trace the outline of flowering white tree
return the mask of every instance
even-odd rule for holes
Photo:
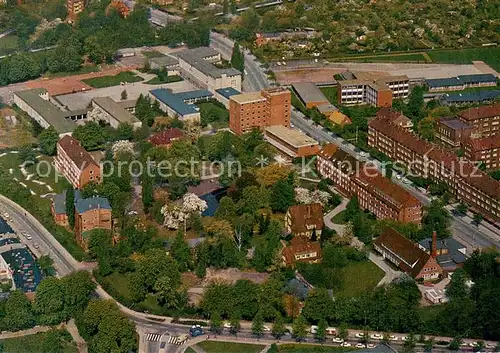
[[[318,203],[322,204],[323,206],[328,203],[331,196],[328,192],[323,191],[319,190],[309,191],[307,188],[295,188],[296,201],[303,204]]]
[[[125,153],[133,154],[134,152],[134,144],[131,142],[127,140],[120,140],[113,143],[112,148],[113,156],[115,157],[120,154]]]
[[[190,215],[198,213],[201,214],[207,207],[207,203],[194,194],[192,193],[188,193],[183,196],[182,203],[178,204],[175,203],[162,206],[161,212],[164,216],[164,226],[165,226],[171,229],[178,229],[181,224],[186,222]]]

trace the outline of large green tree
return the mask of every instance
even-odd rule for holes
[[[235,41],[233,48],[231,59],[231,63],[232,67],[236,69],[242,73],[244,73],[245,67],[244,56],[240,48],[239,44]]]
[[[81,143],[82,147],[88,151],[96,150],[102,147],[106,139],[106,136],[103,128],[96,122],[91,121],[83,125],[80,125],[76,127],[72,135],[76,139]]]
[[[75,212],[74,195],[74,191],[73,187],[70,186],[66,191],[65,205],[66,209],[66,214],[68,219],[68,223],[71,229],[75,228],[74,227],[75,219]]]
[[[57,143],[59,139],[59,135],[55,129],[52,126],[47,129],[43,130],[38,137],[39,142],[39,146],[41,150],[41,152],[47,155],[51,156],[55,155]]]

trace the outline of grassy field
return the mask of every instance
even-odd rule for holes
[[[0,56],[6,55],[12,53],[16,51],[18,47],[18,40],[17,36],[13,35],[8,35],[0,39]]]
[[[196,351],[189,347],[185,350],[185,353],[196,353]]]
[[[318,345],[298,344],[283,344],[278,346],[278,353],[332,353],[347,352],[351,352],[357,350],[356,348],[348,347],[330,347]]]
[[[498,71],[500,70],[500,47],[486,47],[484,48],[473,48],[457,50],[443,50],[429,51],[428,54],[431,58],[433,62],[438,63],[461,64],[471,64],[472,61],[479,60],[483,61],[489,65],[494,69]]]
[[[48,349],[46,345],[51,343],[44,344],[44,341],[48,339],[49,335],[58,334],[61,344],[62,350],[57,350],[57,352],[66,353],[77,353],[78,349],[67,331],[57,331],[57,333],[52,332],[33,334],[35,335],[29,335],[17,338],[2,340],[0,342],[3,346],[2,352],[15,353],[46,353]],[[50,347],[50,349],[54,349],[56,347]],[[53,342],[51,339],[49,342]]]
[[[142,78],[131,72],[125,71],[113,76],[105,76],[87,79],[83,80],[83,82],[94,88],[101,88],[115,86],[120,85],[122,82],[127,83],[139,82],[143,80]]]
[[[261,351],[264,347],[263,345],[245,344],[241,343],[223,342],[209,341],[199,342],[198,346],[202,348],[206,353],[227,353],[231,352],[244,353],[257,353]]]
[[[171,75],[173,76],[167,76],[163,79],[159,77],[158,76],[146,82],[145,83],[154,85],[170,83],[183,81],[183,80],[180,76],[176,75]]]
[[[419,62],[423,63],[428,62],[425,56],[421,53],[410,53],[408,54],[381,55],[367,56],[363,56],[343,57],[339,59],[331,59],[336,61],[357,62],[367,62],[365,63],[374,62],[397,62],[401,63],[408,62],[418,63]]]
[[[358,296],[367,291],[373,289],[384,276],[384,272],[371,261],[365,261],[363,262],[353,262],[342,269],[343,289],[334,294],[337,295],[347,297]]]
[[[334,105],[338,103],[337,100],[337,87],[321,87],[320,89],[321,91],[329,101],[330,103],[334,104]]]
[[[347,222],[347,220],[345,218],[345,211],[346,210],[342,211],[337,214],[331,219],[333,223],[338,224],[346,224]]]

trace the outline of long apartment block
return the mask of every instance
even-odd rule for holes
[[[495,180],[477,168],[473,162],[458,159],[453,153],[419,138],[415,135],[394,124],[389,120],[384,118],[377,118],[369,122],[368,145],[387,155],[391,159],[407,165],[415,173],[423,177],[439,182],[445,182],[458,198],[469,205],[474,210],[495,221],[500,220],[500,182]]]

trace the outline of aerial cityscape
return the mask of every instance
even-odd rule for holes
[[[338,353],[500,352],[500,7],[498,1],[301,0],[0,0],[0,353]]]

